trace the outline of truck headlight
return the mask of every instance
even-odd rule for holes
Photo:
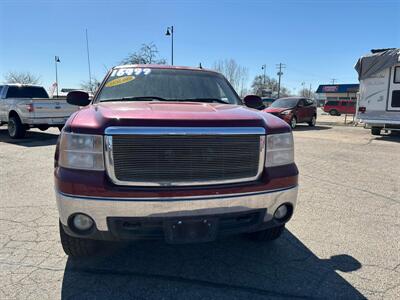
[[[294,162],[294,151],[293,136],[291,132],[287,132],[289,133],[267,135],[266,151],[266,155],[265,166],[267,167],[271,167],[290,164]]]
[[[292,110],[286,110],[284,111],[283,111],[279,114],[283,115],[287,115],[292,113]]]
[[[66,168],[92,170],[104,170],[103,141],[103,137],[99,135],[94,135],[70,133],[63,132],[61,135],[60,146],[59,165]]]

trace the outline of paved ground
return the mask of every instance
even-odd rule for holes
[[[5,127],[0,127],[0,299],[188,299],[206,299],[215,298],[238,299],[293,298],[297,297],[354,299],[367,297],[373,299],[400,299],[400,162],[400,139],[392,137],[372,137],[367,130],[360,128],[319,126],[314,129],[304,126],[295,131],[296,157],[301,174],[301,190],[297,211],[281,239],[271,244],[260,244],[236,237],[212,243],[180,246],[170,246],[160,242],[143,242],[105,249],[101,256],[87,260],[69,259],[63,254],[58,237],[57,213],[53,194],[52,159],[58,131],[33,132],[23,141],[14,142],[7,138]]]

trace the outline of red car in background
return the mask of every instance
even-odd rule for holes
[[[326,112],[333,116],[339,116],[342,114],[355,114],[356,112],[356,103],[355,101],[341,100],[330,100],[325,103],[325,104],[323,108],[324,112]]]
[[[272,114],[279,117],[285,121],[293,128],[297,127],[297,123],[301,123],[304,122],[309,124],[309,126],[315,126],[316,122],[317,115],[316,106],[313,100],[305,98],[299,97],[289,97],[278,99],[273,102],[270,107],[264,109],[264,111]]]

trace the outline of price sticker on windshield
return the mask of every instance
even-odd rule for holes
[[[143,74],[144,75],[148,75],[151,73],[151,69],[149,68],[120,68],[112,71],[110,77],[116,77],[129,76],[133,75],[138,76]]]

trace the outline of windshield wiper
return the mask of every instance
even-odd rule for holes
[[[151,101],[155,100],[160,101],[174,101],[172,100],[171,100],[156,96],[137,96],[135,97],[127,97],[115,98],[102,100],[99,102],[124,101]]]
[[[225,104],[229,104],[229,102],[224,101],[218,98],[188,98],[186,99],[179,99],[179,101],[183,101],[198,102],[205,102],[210,103],[215,102]]]

